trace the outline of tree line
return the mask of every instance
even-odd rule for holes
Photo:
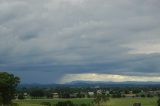
[[[123,92],[128,93],[131,91],[134,93],[138,93],[142,91],[143,89],[143,92],[146,92],[150,90],[154,91],[159,90],[159,87],[152,87],[154,86],[148,87],[110,87],[107,88],[103,87],[99,88],[81,87],[72,88],[68,87],[54,88],[18,88],[17,90],[17,87],[20,82],[20,78],[6,72],[0,72],[0,105],[5,106],[12,106],[12,99],[15,99],[15,95],[18,94],[19,99],[24,99],[24,92],[27,92],[33,99],[39,97],[44,97],[50,98],[52,97],[51,93],[56,92],[59,94],[60,98],[71,98],[70,95],[70,94],[75,93],[77,93],[77,98],[83,98],[85,97],[85,93],[83,92],[87,92],[90,91],[95,92],[99,89],[103,90],[101,91],[106,91],[106,90],[110,91],[110,94],[110,95],[106,95],[102,93],[102,94],[95,94],[92,98],[94,99],[94,103],[98,104],[99,105],[103,102],[104,102],[108,101],[111,94],[113,98],[114,97],[121,97],[120,93]],[[74,104],[70,101],[59,101],[56,106],[77,106]],[[158,106],[160,106],[160,94],[158,95],[157,93],[159,99],[158,100],[157,102]],[[82,104],[79,106],[89,106],[92,104]],[[50,103],[41,103],[49,106]],[[147,96],[147,97],[151,97],[153,96],[148,95]],[[145,97],[146,95],[142,95],[140,96]],[[69,105],[66,105],[67,104]]]

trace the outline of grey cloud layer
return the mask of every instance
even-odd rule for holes
[[[160,12],[159,10],[160,4],[159,0],[133,0],[135,1],[127,0],[81,0],[83,1],[75,0],[47,0],[43,1],[35,0],[0,0],[0,70],[6,70],[20,75],[24,78],[24,82],[27,82],[27,76],[36,74],[38,72],[40,77],[43,75],[51,75],[49,78],[45,77],[46,81],[53,79],[55,83],[58,79],[56,76],[60,77],[67,73],[107,73],[114,74],[137,75],[141,75],[144,71],[146,75],[159,75],[159,71],[160,67],[158,63],[160,62],[159,53],[145,54],[129,54],[129,52],[138,47],[131,48],[140,42],[141,47],[145,46],[143,42],[150,44],[159,44],[160,35]],[[35,79],[35,82],[41,80]],[[24,75],[24,72],[29,74]]]

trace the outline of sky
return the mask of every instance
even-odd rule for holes
[[[0,72],[8,72],[20,77],[22,83],[40,83],[44,84],[51,83],[64,83],[78,80],[81,81],[112,81],[116,82],[131,81],[160,81],[160,6],[160,0],[0,0]]]

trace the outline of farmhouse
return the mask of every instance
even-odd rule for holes
[[[97,94],[102,94],[102,90],[97,90]]]
[[[94,96],[94,92],[88,92],[89,97],[90,96]]]
[[[24,92],[26,93],[23,93],[25,99],[26,98],[29,96],[28,93]]]
[[[76,98],[78,94],[79,93],[73,93],[71,94],[70,95],[71,98]]]
[[[57,93],[52,93],[54,99],[55,98],[59,98],[59,94]]]
[[[156,90],[158,91],[148,91],[147,94],[155,95],[160,94],[160,90]]]
[[[106,91],[105,93],[106,95],[110,94],[110,91]]]

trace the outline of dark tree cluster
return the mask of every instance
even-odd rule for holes
[[[11,74],[4,72],[0,72],[0,104],[2,104],[6,105],[11,104],[12,100],[14,97],[16,90],[16,88],[20,81],[20,79],[12,74]]]

